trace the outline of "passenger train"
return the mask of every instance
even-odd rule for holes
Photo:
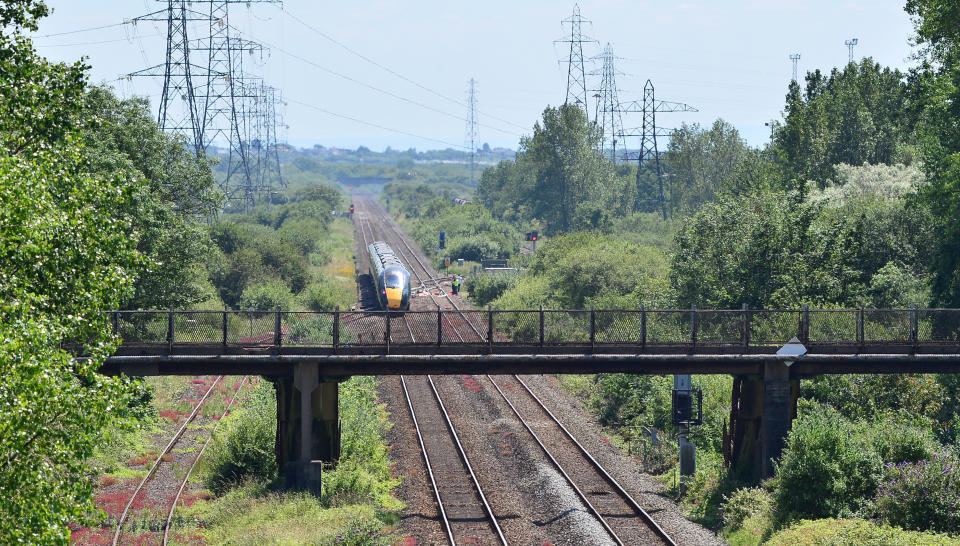
[[[399,259],[385,242],[377,241],[368,246],[369,262],[369,271],[376,289],[379,304],[381,308],[391,310],[395,309],[406,310],[410,309],[411,285],[410,274]]]

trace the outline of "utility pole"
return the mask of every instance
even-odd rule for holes
[[[158,126],[163,130],[182,136],[189,142],[198,156],[204,152],[201,115],[198,110],[195,93],[195,78],[205,78],[206,67],[194,64],[191,59],[191,50],[187,24],[192,21],[206,21],[208,16],[187,7],[187,0],[158,0],[166,2],[167,8],[131,19],[129,23],[134,25],[142,21],[167,22],[167,34],[165,60],[163,64],[127,74],[125,78],[142,77],[163,77],[163,85],[157,119]]]
[[[570,35],[555,42],[562,43],[569,43],[568,66],[566,96],[564,104],[574,103],[583,110],[589,122],[589,114],[587,100],[587,91],[583,52],[583,43],[598,43],[596,40],[583,36],[581,28],[584,23],[591,22],[581,17],[579,5],[575,4],[572,16],[561,22],[570,25]]]
[[[645,168],[654,170],[657,176],[658,183],[659,203],[663,219],[667,220],[667,212],[664,183],[664,176],[660,162],[660,155],[658,149],[657,136],[669,136],[669,133],[658,130],[656,123],[656,113],[661,112],[698,112],[696,108],[684,103],[656,100],[654,86],[648,78],[644,87],[643,103],[635,101],[626,104],[620,111],[625,112],[641,112],[643,120],[641,132],[641,143],[638,158],[638,167],[636,179],[637,194],[633,210],[639,210],[642,175]]]
[[[854,48],[858,43],[858,38],[853,38],[844,42],[848,49],[848,62],[850,63],[854,62],[854,54],[853,52]]]
[[[477,107],[477,101],[475,85],[475,80],[471,78],[468,84],[467,96],[468,116],[466,136],[466,144],[469,148],[470,152],[470,169],[471,185],[475,185],[475,158],[477,146],[478,136]]]
[[[792,81],[798,81],[798,62],[801,56],[799,53],[789,55],[789,57],[792,62]]]
[[[602,68],[599,74],[601,78],[601,83],[596,95],[597,100],[596,104],[595,121],[599,123],[601,134],[601,153],[606,151],[608,142],[610,143],[608,156],[615,164],[617,160],[617,144],[624,144],[624,133],[620,105],[616,83],[617,72],[614,66],[614,61],[619,58],[613,54],[612,46],[608,43],[605,47],[602,55],[593,59],[602,59]],[[595,70],[591,75],[598,75]]]

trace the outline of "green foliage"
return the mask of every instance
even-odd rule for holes
[[[220,206],[223,196],[215,186],[209,164],[189,150],[182,139],[162,131],[156,124],[146,98],[120,100],[107,89],[91,88],[84,98],[84,118],[86,122],[82,134],[87,153],[89,171],[107,176],[115,172],[127,173],[132,193],[131,202],[117,213],[128,219],[137,242],[137,250],[145,259],[144,266],[139,269],[132,294],[123,304],[123,308],[149,308],[187,307],[206,299],[203,259],[210,249],[210,240],[204,219],[213,215]]]
[[[777,521],[782,524],[806,518],[849,517],[861,511],[873,497],[882,478],[883,462],[878,453],[873,449],[869,433],[857,423],[845,419],[830,407],[811,407],[794,420],[781,460],[776,464],[776,475],[773,493],[776,507],[775,514]]]
[[[278,307],[283,310],[291,310],[294,297],[285,283],[275,280],[266,282],[250,285],[245,288],[241,296],[239,304],[241,309],[268,310],[273,310]]]
[[[412,234],[420,246],[429,254],[433,254],[432,250],[437,244],[439,232],[444,231],[446,235],[446,250],[440,251],[440,255],[474,261],[485,259],[506,259],[519,252],[520,238],[518,231],[511,225],[495,220],[486,209],[477,205],[452,206],[448,201],[437,199],[428,203],[418,222],[413,225]]]
[[[896,70],[881,67],[869,57],[858,63],[851,63],[842,69],[834,68],[827,77],[818,70],[806,74],[804,90],[797,82],[791,82],[787,93],[784,123],[775,125],[773,137],[773,152],[784,166],[786,178],[815,181],[822,187],[836,177],[835,165],[891,164],[904,161],[903,145],[910,143],[915,122],[907,107],[908,91],[903,74]]]
[[[223,497],[211,502],[198,502],[189,507],[178,508],[177,513],[192,528],[198,521],[201,527],[197,532],[207,543],[216,544],[258,545],[271,543],[292,544],[388,546],[399,539],[383,529],[393,521],[392,515],[368,505],[355,505],[327,509],[315,495],[303,492],[274,492],[262,484],[250,483],[232,490]]]
[[[924,283],[923,269],[933,247],[932,217],[904,201],[869,198],[851,201],[839,208],[827,208],[803,199],[799,193],[764,193],[736,198],[722,198],[698,212],[680,231],[676,237],[671,278],[683,306],[692,304],[713,308],[737,308],[744,302],[753,307],[797,307],[801,304],[855,306],[875,304],[903,304],[906,297],[920,297]]]
[[[668,209],[671,216],[692,213],[701,206],[713,200],[716,193],[723,192],[736,194],[749,193],[769,185],[769,174],[761,169],[758,176],[752,164],[768,164],[769,160],[750,149],[734,127],[719,118],[709,129],[701,129],[698,124],[691,125],[683,124],[672,133],[669,146],[664,157],[665,168],[670,174],[665,181]],[[649,203],[658,201],[658,194],[652,195],[637,194],[638,203]]]
[[[484,171],[476,193],[477,199],[498,218],[527,223],[536,220],[542,223],[547,234],[561,233],[577,229],[609,229],[611,215],[624,213],[632,208],[632,180],[620,177],[609,160],[596,151],[600,131],[596,125],[588,123],[583,111],[574,105],[564,105],[557,108],[545,108],[542,121],[535,124],[532,136],[522,138],[520,151],[515,162],[505,161]]]
[[[96,521],[91,484],[83,463],[102,436],[102,429],[129,406],[128,382],[95,373],[115,346],[101,312],[119,305],[132,286],[133,275],[140,262],[128,218],[121,213],[132,204],[135,179],[126,172],[91,173],[90,161],[77,128],[82,125],[86,70],[81,63],[70,65],[53,64],[37,56],[29,40],[19,34],[25,29],[37,29],[36,20],[48,12],[43,2],[23,0],[0,5],[0,224],[0,369],[0,451],[5,455],[0,474],[0,541],[7,543],[64,543],[70,538],[68,523],[90,524]],[[79,341],[90,358],[80,362],[59,348],[61,342]]]
[[[314,311],[333,311],[338,305],[342,308],[349,308],[349,304],[353,301],[354,295],[349,293],[345,293],[339,286],[327,278],[324,277],[309,283],[300,296],[301,302],[306,309]]]
[[[221,495],[231,488],[248,480],[269,481],[276,475],[274,448],[276,429],[276,404],[273,386],[267,382],[261,382],[252,390],[249,398],[222,421],[204,457],[205,482],[216,494]]]
[[[770,492],[760,487],[747,487],[738,489],[729,495],[725,495],[720,509],[724,526],[728,530],[733,530],[741,528],[747,519],[762,516],[769,515],[773,507],[773,499]]]
[[[960,533],[960,513],[957,509],[960,499],[960,463],[955,456],[944,452],[936,454],[928,459],[887,465],[884,479],[877,491],[874,508],[879,519],[902,528],[916,530],[929,530],[954,534]]]
[[[944,389],[935,376],[915,374],[866,374],[864,375],[822,375],[803,382],[801,386],[801,396],[833,407],[846,417],[855,420],[859,419],[874,420],[880,418],[887,410],[901,410],[915,416],[937,417],[945,397]]]
[[[501,274],[482,274],[472,275],[465,279],[465,289],[469,293],[472,300],[479,306],[485,306],[503,295],[508,290],[517,285],[520,279],[520,275],[507,273]]]
[[[893,200],[913,195],[925,184],[924,175],[917,166],[900,164],[892,165],[871,165],[853,166],[845,164],[839,164],[834,167],[836,171],[836,181],[828,180],[822,190],[817,186],[810,188],[808,199],[815,202],[822,202],[828,206],[840,206],[852,200],[871,198]]]
[[[946,546],[956,543],[956,538],[945,535],[926,532],[907,531],[886,525],[880,525],[867,521],[856,519],[827,519],[801,521],[773,535],[766,544],[770,546],[795,546],[799,544],[805,544],[821,546],[844,546],[854,544],[864,546]]]

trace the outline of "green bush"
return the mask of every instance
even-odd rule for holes
[[[771,493],[762,488],[756,487],[738,489],[729,495],[724,495],[720,510],[722,515],[724,527],[729,530],[739,529],[747,519],[771,513],[773,508],[773,499]]]
[[[878,489],[874,505],[878,517],[891,524],[908,529],[947,532],[957,534],[960,530],[960,469],[956,457],[946,453],[939,453],[927,460],[887,465],[884,480]]]
[[[272,310],[278,307],[284,310],[290,310],[294,300],[294,296],[283,282],[275,280],[249,286],[244,290],[240,299],[240,307],[243,309],[268,310]]]
[[[799,545],[840,546],[854,545],[863,546],[939,546],[956,545],[957,539],[945,535],[926,532],[907,531],[885,525],[878,525],[865,520],[849,519],[821,519],[802,521],[774,534],[766,544],[770,546],[795,546]]]
[[[276,474],[275,448],[276,428],[276,400],[273,385],[264,381],[252,389],[250,399],[222,421],[204,458],[205,482],[214,493],[220,496],[232,487],[249,480],[258,481],[270,481]]]
[[[465,281],[465,288],[477,305],[484,306],[501,296],[504,292],[517,284],[520,278],[517,274],[479,274],[469,276]]]
[[[883,462],[872,446],[869,429],[844,418],[834,408],[811,405],[794,421],[781,459],[776,465],[776,477],[774,483],[775,515],[778,523],[785,523],[801,519],[832,517],[848,517],[860,511],[873,496],[882,477]]]
[[[351,295],[345,294],[343,289],[326,277],[321,278],[309,284],[300,295],[300,301],[305,308],[312,311],[332,311],[339,305],[343,305],[346,300],[350,299]]]

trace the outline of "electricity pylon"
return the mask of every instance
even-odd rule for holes
[[[583,43],[598,43],[596,40],[583,36],[581,26],[585,23],[591,22],[581,17],[579,5],[575,4],[572,16],[561,22],[570,25],[570,32],[569,36],[555,42],[560,43],[569,43],[567,84],[565,104],[573,103],[580,107],[589,120],[589,116],[587,100],[587,90],[583,52]]]
[[[468,84],[467,98],[468,114],[466,135],[465,142],[470,151],[470,167],[471,185],[475,184],[475,158],[478,138],[477,105],[477,101],[475,85],[475,80],[471,78]]]
[[[798,81],[798,62],[801,57],[799,53],[789,55],[789,57],[792,62],[792,81]]]
[[[616,82],[616,75],[622,74],[615,69],[614,62],[618,57],[614,56],[612,47],[608,42],[601,56],[594,58],[602,60],[602,68],[600,72],[592,71],[590,75],[601,75],[600,87],[594,96],[597,100],[594,120],[598,124],[601,134],[601,154],[609,150],[608,156],[615,164],[617,160],[617,145],[624,145],[624,134],[621,111]]]
[[[198,156],[204,152],[204,145],[201,114],[198,110],[195,93],[195,78],[205,74],[206,67],[192,63],[190,41],[188,34],[188,23],[192,21],[207,21],[206,15],[187,7],[187,0],[158,0],[165,1],[167,5],[165,9],[131,19],[128,23],[135,24],[142,21],[158,21],[167,23],[167,34],[165,60],[162,64],[127,74],[126,78],[139,77],[163,77],[163,85],[157,119],[158,125],[161,129],[184,137]]]
[[[664,176],[660,162],[657,139],[658,136],[669,136],[669,132],[663,132],[656,127],[656,113],[661,112],[698,112],[696,108],[684,103],[656,100],[653,83],[648,79],[644,87],[643,102],[633,101],[624,105],[620,111],[625,112],[642,112],[643,122],[641,132],[641,143],[638,155],[638,167],[636,180],[637,194],[633,210],[639,210],[640,202],[642,175],[645,169],[654,171],[657,175],[659,195],[659,203],[663,219],[667,220],[667,211],[664,184]]]

